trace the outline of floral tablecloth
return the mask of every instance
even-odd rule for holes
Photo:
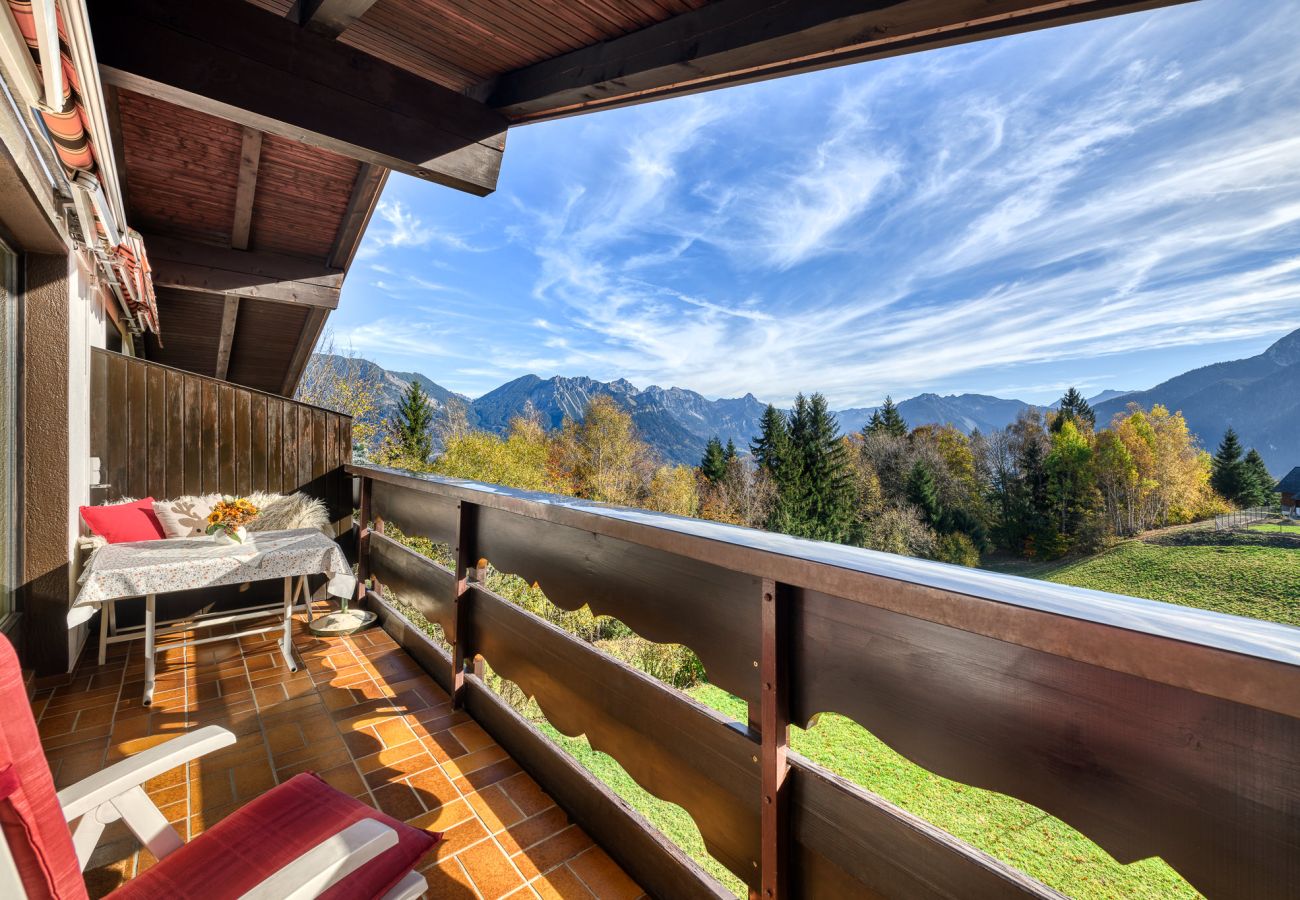
[[[89,620],[103,602],[130,597],[301,575],[324,574],[330,577],[328,591],[336,597],[353,597],[356,585],[349,565],[339,546],[316,528],[252,533],[244,544],[218,544],[210,537],[181,538],[107,545],[95,552],[81,578],[81,588],[68,614],[69,628]]]

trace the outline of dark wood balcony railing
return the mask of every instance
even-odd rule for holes
[[[1035,881],[786,749],[787,724],[805,725],[820,711],[847,715],[917,764],[944,777],[1021,798],[1074,826],[1123,863],[1158,855],[1211,897],[1280,898],[1300,894],[1300,630],[1291,627],[659,514],[478,484],[353,465],[362,515],[359,567],[443,628],[454,649],[450,657],[399,618],[377,593],[368,594],[388,628],[643,886],[662,897],[712,896],[721,889],[497,697],[467,663],[479,657],[534,698],[552,725],[612,756],[648,792],[683,807],[695,820],[711,853],[761,897],[943,896],[959,898],[1055,895]],[[537,584],[555,605],[615,616],[648,640],[686,645],[699,655],[711,682],[750,703],[750,723],[732,722],[492,593],[468,578],[479,557]],[[454,573],[380,533],[383,521],[456,549]]]

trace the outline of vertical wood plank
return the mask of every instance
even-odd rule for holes
[[[760,665],[761,683],[761,750],[762,788],[761,813],[761,887],[763,900],[778,900],[787,896],[789,831],[788,822],[787,756],[789,723],[788,680],[789,601],[787,592],[772,579],[763,579],[761,586],[762,645]]]
[[[282,489],[283,455],[283,402],[274,398],[267,398],[267,449],[266,453],[267,467],[266,485],[264,489],[268,492],[278,492]]]
[[[339,521],[341,517],[341,508],[340,503],[342,475],[337,456],[339,422],[337,416],[327,412],[324,417],[326,430],[325,443],[325,460],[324,495],[331,523],[329,531],[336,538],[339,533]]]
[[[106,434],[108,458],[101,461],[101,471],[106,482],[110,485],[109,496],[116,498],[127,496],[128,410],[126,358],[113,353],[107,360]]]
[[[282,493],[289,494],[296,490],[298,486],[298,455],[297,451],[298,441],[298,408],[292,403],[286,401],[283,406],[282,446],[283,452]]]
[[[247,495],[252,489],[252,443],[250,397],[249,391],[238,388],[231,388],[234,404],[234,418],[233,443],[235,470],[235,490],[241,496]]]
[[[357,554],[358,580],[361,584],[360,590],[364,593],[364,584],[369,575],[370,518],[371,514],[371,502],[372,480],[364,476],[360,479],[359,516],[359,524]]]
[[[218,444],[218,395],[221,387],[213,382],[204,382],[202,386],[201,401],[201,432],[210,443],[210,449],[202,454],[200,471],[201,493],[212,494],[220,492],[219,465],[220,455]]]
[[[184,481],[184,494],[197,495],[202,493],[202,465],[204,458],[220,452],[219,443],[210,439],[203,429],[202,416],[202,395],[205,384],[198,377],[186,375],[183,380],[183,394],[179,399],[183,407],[186,439]]]
[[[249,479],[252,491],[267,491],[268,466],[267,461],[268,438],[267,431],[267,396],[260,394],[255,394],[250,397],[250,455],[249,459],[250,473]]]
[[[126,489],[130,496],[141,498],[150,496],[148,478],[148,460],[149,448],[147,412],[147,371],[145,366],[133,362],[127,368],[127,417],[128,437],[127,482]]]
[[[183,396],[183,373],[168,369],[165,380],[166,453],[165,476],[166,489],[164,496],[168,498],[180,497],[184,492],[185,443],[186,439],[183,405],[181,401]]]
[[[453,704],[455,708],[462,708],[464,701],[464,680],[467,657],[473,656],[470,646],[471,628],[471,595],[469,591],[469,575],[471,568],[477,567],[477,556],[476,543],[477,507],[471,503],[460,501],[457,505],[456,546],[454,551],[456,559],[456,587],[455,591],[456,617],[455,633],[452,637],[452,666]]]
[[[217,396],[218,433],[215,438],[222,451],[218,461],[220,492],[226,495],[233,495],[237,493],[235,474],[235,424],[234,389],[226,385],[219,385]]]
[[[169,449],[166,442],[167,416],[166,370],[159,366],[147,366],[147,397],[148,407],[146,425],[149,437],[148,450],[147,491],[143,496],[168,497],[166,475]]]
[[[327,471],[326,446],[326,413],[319,409],[311,409],[312,437],[312,457],[308,477],[312,493],[318,496],[325,496],[325,475]]]

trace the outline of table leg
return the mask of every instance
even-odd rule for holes
[[[287,666],[291,672],[296,672],[297,668],[292,649],[292,615],[295,595],[294,578],[290,576],[284,579],[284,620],[281,648]]]
[[[312,598],[307,581],[307,576],[303,575],[298,577],[304,602],[306,606],[306,618],[309,625],[313,619]]]
[[[147,594],[145,600],[145,663],[143,705],[148,706],[152,705],[155,685],[155,642],[156,598],[154,594]]]
[[[101,606],[100,614],[101,614],[99,634],[98,655],[98,665],[102,667],[106,664],[106,655],[108,630],[109,611],[114,604],[106,603]]]

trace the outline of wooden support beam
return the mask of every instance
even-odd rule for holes
[[[121,186],[122,201],[128,224],[133,217],[126,166],[124,141],[122,132],[118,91],[110,85],[103,85],[104,107],[109,129],[109,139],[111,143],[118,184]]]
[[[454,549],[456,560],[456,590],[455,594],[456,614],[455,633],[452,637],[452,700],[455,708],[461,708],[464,703],[464,688],[467,659],[472,661],[474,654],[470,652],[471,636],[471,593],[469,585],[470,570],[477,567],[476,535],[477,509],[472,503],[460,502],[457,506],[456,545]]]
[[[308,313],[280,393],[286,397],[293,397],[307,364],[324,328],[329,312],[328,308],[314,307]]]
[[[231,294],[225,296],[221,328],[219,339],[218,356],[214,374],[217,379],[226,380],[228,371],[240,299],[238,295]]]
[[[244,250],[248,248],[263,136],[261,132],[246,126],[243,129],[234,218],[232,230],[231,245],[233,249]]]
[[[337,37],[366,13],[377,0],[298,0],[297,7],[299,24],[319,34],[332,38]]]
[[[360,594],[364,597],[365,590],[364,585],[370,574],[370,529],[372,506],[372,492],[373,480],[361,475],[359,489],[359,524],[357,544],[357,576]]]
[[[151,263],[153,280],[156,285],[331,309],[336,309],[344,272],[308,259],[257,251],[244,251],[147,234],[145,240]]]
[[[388,176],[388,170],[374,164],[363,164],[358,172],[344,217],[337,234],[328,262],[331,267],[345,270],[349,268],[380,197]]]
[[[175,3],[164,0],[92,0],[90,10],[103,81],[268,132],[479,195],[494,191],[505,145],[506,119],[481,103],[241,0],[207,0],[203,3]]]
[[[762,800],[760,809],[761,859],[761,897],[765,900],[777,900],[789,896],[787,890],[789,870],[789,804],[786,783],[789,770],[787,759],[789,721],[788,661],[789,623],[787,592],[774,580],[766,578],[761,581],[762,656],[760,661],[761,685],[761,742]]]
[[[1187,0],[903,0],[899,2],[868,2],[864,0],[719,0],[649,27],[510,72],[469,91],[516,122],[549,118],[819,69],[1182,2]]]

